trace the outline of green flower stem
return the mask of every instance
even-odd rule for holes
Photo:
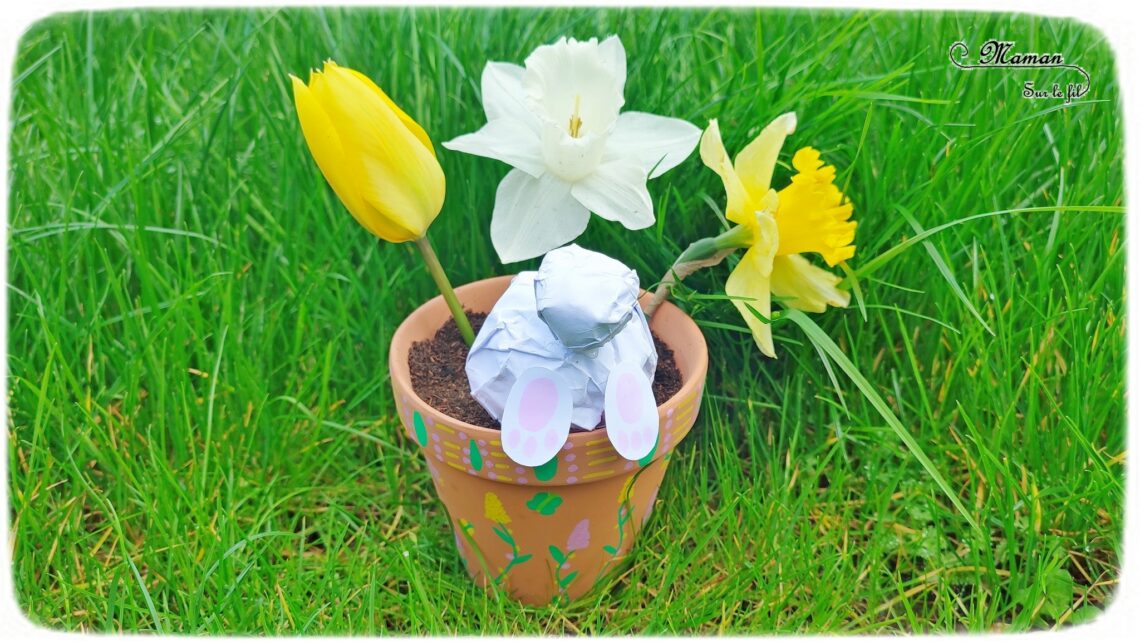
[[[530,555],[520,555],[520,551],[508,528],[501,525],[493,528],[501,532],[500,537],[509,542],[512,549],[512,557],[508,563],[493,580],[497,586],[501,581],[514,566],[519,565],[530,559]]]
[[[450,311],[466,344],[470,346],[474,340],[474,333],[467,317],[434,251],[426,234],[415,241],[422,255],[428,270],[447,304]]]
[[[558,594],[552,599],[552,605],[562,606],[568,604],[570,600],[568,594],[568,590],[569,584],[573,582],[573,577],[577,572],[573,573],[564,578],[562,574],[563,565],[567,564],[573,557],[576,551],[570,549],[567,553],[563,554],[563,561],[559,564],[555,558],[557,565],[555,569],[555,579],[558,590]],[[567,578],[571,579],[564,586],[563,583]]]
[[[646,315],[650,317],[669,295],[673,284],[678,283],[695,271],[718,264],[728,255],[740,248],[750,247],[753,243],[752,230],[746,227],[738,225],[733,227],[717,236],[700,239],[690,244],[678,257],[669,270],[663,277],[655,290],[652,298],[645,308]]]
[[[616,546],[603,546],[603,550],[611,556],[606,560],[598,574],[595,584],[607,578],[607,573],[611,565],[616,559],[624,543],[624,533],[625,527],[632,517],[633,509],[631,496],[638,479],[648,468],[644,466],[634,474],[629,490],[624,500],[619,503],[617,514],[617,520],[618,540]],[[649,505],[646,509],[652,509],[653,505]]]

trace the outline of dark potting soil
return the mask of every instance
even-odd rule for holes
[[[448,416],[477,426],[495,429],[501,427],[471,395],[465,368],[468,349],[453,319],[449,318],[432,339],[414,343],[409,354],[409,366],[413,390],[425,402]],[[656,402],[660,405],[677,393],[682,385],[681,375],[676,365],[673,352],[654,333],[653,338],[658,355],[658,360],[652,387]],[[468,317],[476,335],[486,318],[486,313],[467,312]],[[573,426],[572,432],[584,431]]]

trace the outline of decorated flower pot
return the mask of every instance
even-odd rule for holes
[[[395,332],[390,349],[390,370],[397,410],[407,434],[421,449],[438,494],[448,512],[459,552],[469,574],[482,586],[496,586],[526,604],[565,603],[588,592],[624,559],[651,512],[672,452],[696,420],[707,368],[707,347],[697,325],[677,307],[666,302],[655,313],[650,327],[673,352],[682,380],[681,390],[659,407],[660,425],[655,449],[636,462],[618,456],[603,429],[571,434],[559,454],[536,468],[517,465],[504,453],[500,431],[472,425],[446,416],[420,399],[412,389],[408,358],[413,343],[431,339],[450,316],[443,297],[437,296],[410,314]],[[509,285],[511,275],[474,282],[455,290],[467,310],[488,312]]]

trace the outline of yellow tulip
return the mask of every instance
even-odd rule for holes
[[[835,185],[836,169],[823,163],[818,152],[810,147],[801,148],[791,162],[798,173],[792,177],[791,184],[778,192],[770,186],[778,155],[786,137],[795,131],[796,116],[790,112],[779,117],[770,124],[730,162],[716,120],[711,121],[702,138],[700,151],[703,162],[721,177],[727,193],[726,218],[750,231],[750,246],[726,281],[726,292],[745,319],[762,353],[775,358],[770,325],[757,317],[752,310],[770,318],[772,294],[781,297],[784,305],[803,311],[822,312],[829,306],[844,307],[849,303],[849,293],[838,288],[840,277],[810,263],[801,253],[818,253],[830,267],[853,257],[856,223],[850,220],[854,207]]]
[[[445,193],[445,179],[430,139],[423,128],[398,107],[379,87],[363,74],[327,60],[322,71],[312,71],[308,85],[291,75],[297,112],[305,139],[319,168],[339,198],[360,224],[376,236],[392,243],[422,239],[441,208]]]

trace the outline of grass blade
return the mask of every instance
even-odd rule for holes
[[[804,313],[790,308],[782,315],[797,324],[814,344],[831,358],[849,377],[902,441],[934,481],[943,491],[959,512],[981,536],[982,531],[957,494],[937,469],[916,440],[906,429],[884,400],[858,369],[822,329]]]
[[[1028,207],[992,211],[972,215],[930,228],[924,232],[905,240],[883,252],[854,271],[854,275],[858,277],[865,277],[888,263],[894,258],[910,247],[942,231],[964,223],[985,218],[1020,213],[1069,212],[1079,212],[1123,214],[1126,208],[1118,206],[1083,205],[1081,206]],[[901,211],[901,207],[895,207]]]
[[[926,240],[923,244],[935,265],[953,292],[966,307],[971,314],[976,318],[990,335],[996,335],[994,331],[984,319],[969,298],[962,289],[946,261],[930,241]],[[900,206],[899,210],[918,235],[925,231],[921,225],[906,208]]]

